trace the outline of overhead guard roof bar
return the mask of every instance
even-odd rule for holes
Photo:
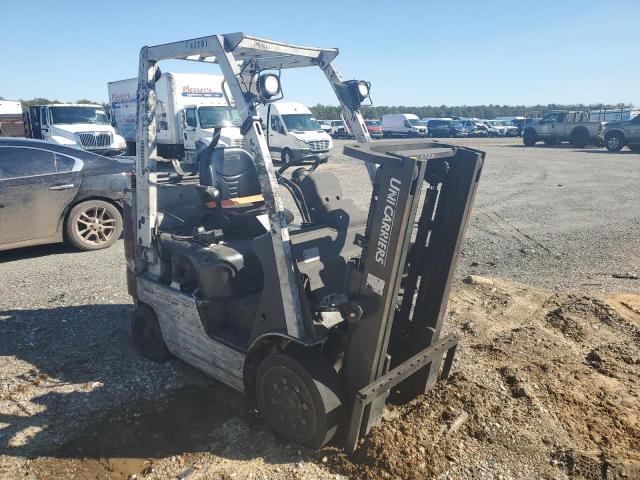
[[[338,49],[326,49],[304,46],[298,46],[238,33],[223,34],[225,50],[233,53],[235,59],[244,62],[252,62],[260,69],[281,69],[303,67],[317,65],[325,65],[332,61],[339,53]],[[215,41],[215,36],[208,36],[177,42],[149,47],[147,51],[148,59],[155,62],[170,59],[178,59],[210,63],[217,63],[214,49]]]

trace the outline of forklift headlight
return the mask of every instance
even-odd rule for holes
[[[348,80],[341,84],[337,94],[340,96],[342,103],[346,104],[350,108],[354,109],[359,108],[363,101],[370,97],[370,89],[371,85],[370,82],[359,80]]]
[[[358,91],[361,98],[361,101],[370,96],[369,95],[370,86],[367,82],[363,81],[359,81],[358,84]]]
[[[280,79],[278,75],[270,73],[260,75],[257,86],[259,95],[262,101],[268,100],[276,96],[281,92]]]

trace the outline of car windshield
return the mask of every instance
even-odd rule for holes
[[[109,125],[109,120],[107,114],[101,107],[91,106],[82,107],[78,106],[58,106],[56,107],[49,107],[53,124],[90,124]]]
[[[448,122],[451,126],[461,128],[463,127],[462,123],[459,121],[451,121],[449,122]]]
[[[419,120],[415,119],[407,119],[411,126],[418,126],[420,125]]]
[[[282,117],[286,126],[289,131],[308,131],[319,130],[320,126],[318,122],[312,115],[308,114],[288,114],[286,115],[282,115]]]
[[[226,106],[202,106],[198,108],[198,114],[201,128],[205,129],[229,127],[239,127],[242,122],[241,118],[237,110]]]

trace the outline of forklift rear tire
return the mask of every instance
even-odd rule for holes
[[[155,362],[165,362],[171,357],[170,353],[163,338],[158,319],[153,309],[144,303],[138,302],[132,314],[131,322],[133,341],[136,348],[142,355]]]
[[[259,408],[269,426],[286,441],[316,449],[326,445],[346,423],[346,408],[344,398],[344,388],[340,377],[326,358],[314,350],[298,347],[288,349],[284,352],[270,355],[263,360],[256,374],[256,395]]]

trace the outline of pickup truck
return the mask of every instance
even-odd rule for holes
[[[526,127],[523,133],[523,141],[525,146],[532,146],[539,141],[543,141],[547,145],[554,145],[564,141],[568,141],[578,148],[583,148],[591,144],[599,144],[602,127],[602,123],[597,121],[591,121],[589,113],[581,111],[554,111],[546,113],[540,121]]]
[[[621,150],[626,144],[633,152],[640,152],[640,114],[630,120],[615,122],[610,122],[606,123],[602,135],[602,139],[607,149],[612,152],[616,152]]]

